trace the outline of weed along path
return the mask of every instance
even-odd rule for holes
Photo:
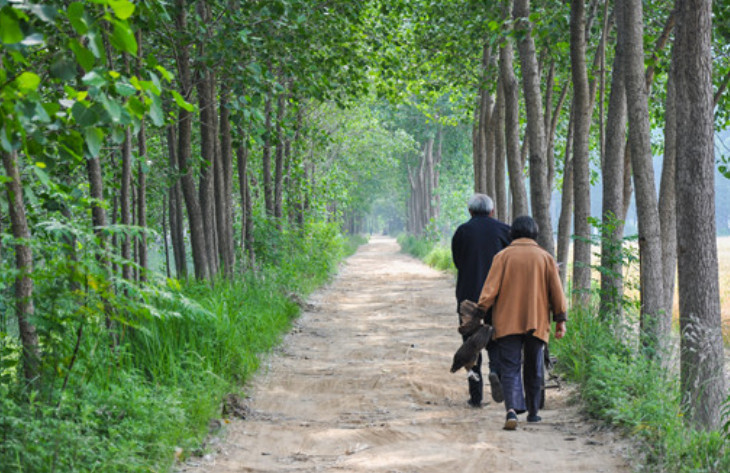
[[[471,409],[465,404],[468,396],[465,373],[449,374],[451,356],[461,343],[456,328],[453,277],[432,269],[400,252],[394,239],[373,236],[369,244],[363,246],[344,265],[334,282],[314,295],[279,349],[264,361],[260,372],[247,388],[246,418],[225,424],[222,435],[212,443],[212,453],[177,466],[180,472],[413,472],[426,473],[502,471],[519,472],[628,472],[625,446],[610,433],[582,421],[575,407],[569,405],[567,392],[549,390],[541,424],[526,424],[522,415],[516,432],[503,431],[504,405],[491,402],[482,409]],[[487,386],[485,396],[490,401]]]

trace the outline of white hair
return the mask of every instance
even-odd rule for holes
[[[491,198],[485,194],[475,193],[470,199],[468,203],[468,207],[469,211],[475,214],[484,214],[489,215],[494,209],[494,204]]]

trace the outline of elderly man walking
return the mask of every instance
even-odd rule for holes
[[[452,257],[458,272],[456,286],[457,314],[461,303],[465,300],[478,301],[481,292],[495,255],[510,244],[510,227],[493,218],[494,206],[492,199],[484,194],[474,194],[468,202],[468,209],[472,218],[458,227],[452,239]],[[489,356],[489,378],[493,400],[500,403],[503,399],[499,376],[498,350],[494,341],[487,346]],[[472,369],[473,374],[468,380],[470,397],[468,404],[473,407],[480,407],[483,399],[483,381],[481,371],[482,358],[480,353],[476,364]],[[491,310],[487,315],[487,323],[491,323]]]

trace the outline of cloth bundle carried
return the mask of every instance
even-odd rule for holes
[[[493,334],[493,326],[482,323],[486,313],[477,307],[476,303],[469,300],[465,300],[460,304],[459,311],[461,318],[461,324],[458,331],[466,338],[464,342],[454,354],[450,372],[453,373],[463,367],[468,373],[468,377],[476,377],[476,375],[472,370],[482,349],[484,349],[491,339]]]

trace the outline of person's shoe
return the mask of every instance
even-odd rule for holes
[[[482,404],[474,401],[471,399],[470,398],[467,402],[467,405],[472,408],[482,408]]]
[[[504,430],[514,430],[516,429],[518,420],[516,415],[513,411],[509,411],[506,416],[506,420],[504,426]]]
[[[488,377],[489,379],[492,399],[497,403],[501,403],[504,400],[502,387],[500,379],[497,373],[490,372]]]
[[[541,422],[542,419],[541,416],[537,415],[528,415],[527,418],[527,422],[530,423],[537,423]]]

